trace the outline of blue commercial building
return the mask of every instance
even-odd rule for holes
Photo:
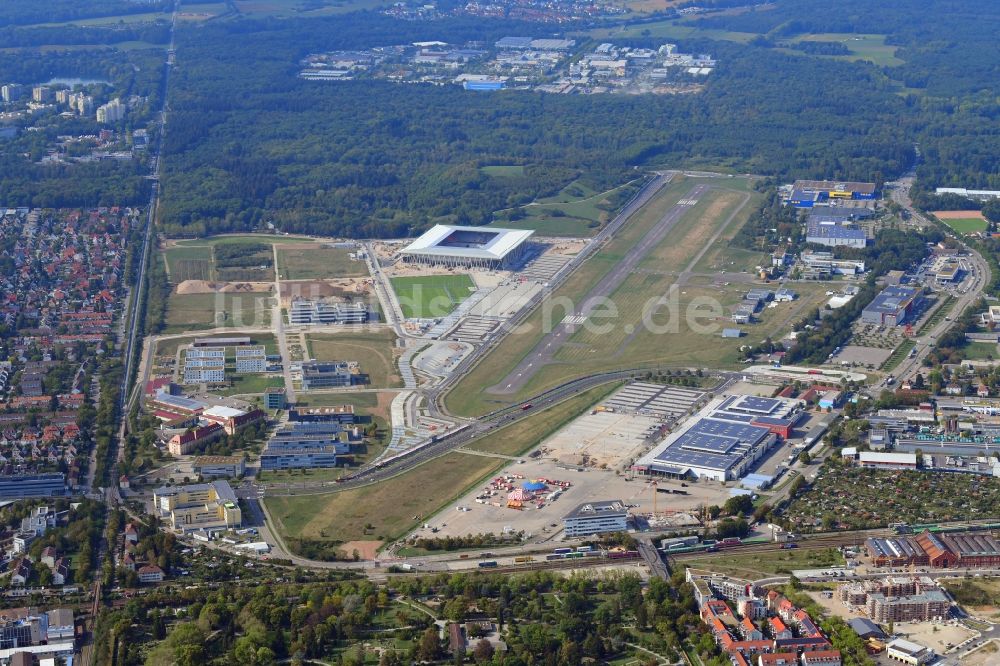
[[[832,224],[811,220],[807,224],[806,242],[832,247],[844,246],[864,249],[869,242],[865,231],[854,225],[848,224]]]
[[[787,436],[793,424],[793,415],[796,408],[795,401],[784,399],[737,395],[714,402],[672,434],[663,442],[637,461],[634,469],[650,474],[677,477],[705,477],[725,482],[743,476],[770,448],[777,440],[777,435]]]
[[[469,80],[463,82],[463,88],[468,91],[497,91],[505,89],[505,82],[500,80],[482,80],[468,81]]]
[[[36,497],[55,497],[67,495],[64,473],[43,473],[38,474],[8,475],[0,476],[0,499],[18,499]]]

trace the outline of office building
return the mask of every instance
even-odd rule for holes
[[[361,324],[369,321],[370,311],[366,303],[327,303],[319,301],[299,299],[293,301],[289,310],[289,324],[296,325],[343,324]]]
[[[276,410],[284,409],[286,406],[286,389],[282,387],[269,387],[264,390],[263,399],[265,408]]]
[[[302,388],[307,391],[315,388],[336,387],[344,387],[367,383],[367,375],[352,373],[348,362],[338,361],[323,362],[317,361],[307,361],[302,364]]]
[[[569,537],[587,536],[597,534],[627,531],[629,514],[626,505],[620,500],[608,500],[610,501],[590,502],[582,504],[563,517],[565,535]]]
[[[204,478],[225,477],[238,477],[244,475],[246,470],[244,456],[199,456],[194,458],[192,465],[193,472]]]
[[[241,513],[237,497],[227,481],[223,480],[216,480],[209,483],[171,487],[161,487],[153,491],[154,508],[174,531],[185,531],[239,528],[241,524]]]

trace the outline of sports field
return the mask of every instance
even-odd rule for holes
[[[459,304],[470,296],[475,286],[469,275],[462,274],[458,275],[440,275],[391,278],[391,283],[399,301],[404,317],[409,318],[433,318],[442,317],[453,311]]]
[[[327,334],[307,334],[308,351],[311,357],[321,361],[358,361],[361,366],[361,372],[368,375],[371,388],[389,388],[403,386],[395,364],[395,346],[396,336],[391,330],[385,329],[349,333]]]
[[[933,212],[934,216],[957,233],[964,234],[969,234],[986,231],[988,224],[981,212],[973,210],[974,211],[937,211]]]

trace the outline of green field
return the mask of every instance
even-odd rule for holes
[[[266,293],[244,294],[219,293],[201,294],[179,294],[173,293],[168,297],[165,333],[176,333],[223,327],[263,327],[270,326],[271,318],[270,296]]]
[[[308,351],[311,357],[321,361],[358,361],[361,365],[361,372],[368,375],[371,388],[385,388],[402,387],[402,381],[396,368],[394,352],[396,336],[391,330],[383,329],[351,333],[325,334],[311,334],[307,336]]]
[[[266,388],[275,387],[284,387],[284,379],[280,376],[270,376],[259,374],[238,375],[234,373],[227,372],[227,380],[229,384],[226,388],[212,391],[222,396],[240,395],[244,394],[251,395],[262,394]]]
[[[433,318],[442,317],[450,313],[463,301],[470,296],[475,285],[469,275],[462,274],[458,275],[440,275],[391,278],[391,283],[400,303],[404,318]]]
[[[969,342],[966,346],[962,348],[962,352],[965,359],[974,360],[992,360],[1000,357],[997,344],[988,342]]]
[[[284,236],[264,234],[234,234],[230,235],[220,235],[203,238],[178,240],[175,244],[177,246],[226,245],[254,242],[270,244],[282,244],[310,242],[315,242],[314,238],[303,236]]]
[[[986,231],[988,227],[987,220],[979,218],[957,218],[955,219],[942,219],[941,222],[960,234],[971,234]]]
[[[525,174],[524,166],[518,165],[494,165],[490,166],[484,166],[480,168],[481,172],[491,177],[500,178],[521,177]]]
[[[886,44],[886,35],[878,34],[828,33],[820,33],[801,36],[793,41],[800,42],[805,41],[841,43],[850,51],[851,55],[841,56],[826,56],[836,59],[855,61],[861,60],[871,62],[877,65],[890,67],[903,64],[904,61],[896,57],[897,46]]]
[[[715,573],[750,579],[757,579],[775,575],[787,574],[796,569],[819,568],[844,564],[844,557],[834,548],[809,548],[806,541],[799,548],[764,554],[758,553],[738,554],[718,553],[703,557],[677,560],[677,563],[690,568],[710,570]]]
[[[199,246],[177,246],[167,249],[164,253],[169,279],[174,285],[187,280],[199,280],[212,281],[214,274],[212,268],[213,258],[212,247],[205,245]]]
[[[679,41],[702,39],[709,39],[746,44],[759,35],[755,33],[730,31],[714,29],[702,29],[689,22],[671,19],[661,21],[651,22],[612,28],[600,28],[589,31],[591,37],[598,40],[606,40],[653,37]]]
[[[547,236],[588,237],[594,235],[612,216],[614,212],[635,190],[638,185],[635,181],[604,192],[596,192],[584,183],[575,180],[557,194],[512,210],[497,211],[491,225],[505,228],[530,229]]]
[[[280,496],[266,497],[265,502],[281,533],[286,536],[342,542],[358,539],[396,539],[456,500],[508,462],[502,459],[452,452],[423,464],[395,477],[370,486],[323,495]],[[473,442],[468,448],[505,453],[527,450],[606,395],[610,387],[599,387],[572,399],[565,401]],[[367,523],[374,525],[372,530],[364,530]]]
[[[452,413],[474,415],[520,401],[566,380],[595,371],[653,365],[676,366],[737,367],[739,345],[780,334],[801,314],[821,301],[824,292],[814,285],[801,285],[799,300],[763,311],[760,323],[745,328],[749,337],[742,340],[724,340],[717,334],[700,333],[689,324],[688,309],[710,299],[719,304],[720,310],[698,309],[712,315],[697,322],[720,329],[729,323],[729,307],[736,304],[752,285],[745,279],[726,284],[713,277],[692,276],[683,288],[670,290],[681,270],[708,262],[729,265],[726,239],[743,224],[757,198],[743,178],[710,181],[715,189],[704,193],[697,204],[688,209],[669,234],[655,247],[610,298],[618,311],[608,330],[590,330],[580,327],[555,355],[554,361],[540,368],[517,394],[492,394],[486,391],[502,379],[535,348],[543,336],[544,308],[530,315],[523,325],[489,354],[445,397]],[[565,297],[575,304],[631,249],[694,184],[702,181],[686,178],[667,186],[633,218],[603,249],[578,269],[552,297]],[[735,260],[745,264],[758,258],[758,254],[738,249]],[[551,308],[550,323],[558,323],[566,313],[559,307]],[[661,326],[670,324],[666,335],[646,327],[645,320]],[[667,296],[667,305],[657,305],[655,299]],[[695,262],[703,248],[706,253]],[[720,239],[711,242],[717,231]]]
[[[352,251],[342,248],[285,249],[279,248],[277,253],[279,278],[287,280],[302,280],[332,278],[363,277],[368,275],[366,262],[349,258]]]

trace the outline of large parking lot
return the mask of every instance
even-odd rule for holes
[[[571,486],[552,501],[543,501],[541,508],[534,502],[524,502],[521,509],[507,508],[507,491],[499,491],[487,500],[500,505],[476,503],[476,497],[483,494],[485,486],[478,487],[429,521],[429,528],[418,528],[413,535],[421,537],[441,537],[483,533],[525,532],[529,542],[544,542],[562,537],[562,517],[580,504],[593,500],[619,499],[633,506],[633,514],[652,513],[654,488],[646,480],[608,470],[570,466],[547,460],[526,460],[522,463],[512,463],[498,475],[518,475],[525,478],[512,480],[515,489],[532,480],[541,478],[571,482]],[[688,482],[684,489],[679,481],[659,481],[659,487],[665,489],[676,488],[689,494],[683,495],[659,493],[656,502],[656,510],[667,521],[672,514],[696,513],[699,506],[723,503],[729,496],[729,490],[720,483],[710,481]],[[684,515],[677,519],[685,522]]]

